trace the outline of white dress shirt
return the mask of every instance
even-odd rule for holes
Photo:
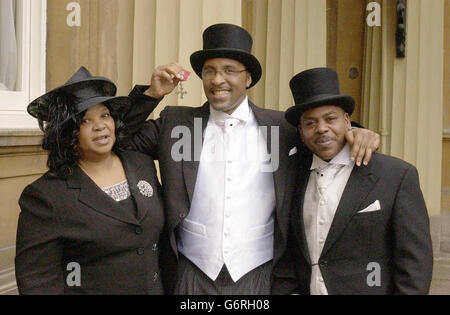
[[[232,278],[235,282],[250,271],[273,259],[273,243],[275,196],[273,173],[261,171],[267,154],[267,142],[258,132],[258,124],[246,98],[231,116],[211,108],[211,114],[206,128],[198,173],[189,215],[181,222],[178,231],[178,250],[198,267],[211,279],[215,281],[225,263]]]
[[[328,293],[318,263],[320,257],[338,206],[344,190],[353,169],[355,163],[351,161],[351,154],[350,145],[346,144],[342,150],[328,163],[314,155],[311,167],[311,173],[306,191],[303,209],[303,216],[308,247],[312,265],[312,271],[310,287],[310,291],[312,295],[327,295]]]

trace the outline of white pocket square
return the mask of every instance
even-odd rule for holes
[[[289,157],[292,156],[298,152],[297,147],[295,147],[291,149],[289,153]]]
[[[367,213],[381,210],[381,206],[379,200],[376,200],[376,201],[366,208],[360,211],[357,212],[359,213]]]

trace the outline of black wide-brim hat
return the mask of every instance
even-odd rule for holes
[[[251,54],[253,42],[251,35],[244,28],[231,24],[216,24],[207,28],[203,34],[203,49],[192,54],[190,58],[191,65],[196,74],[201,78],[202,76],[202,69],[206,60],[216,58],[228,58],[236,60],[240,62],[246,67],[247,71],[251,74],[252,82],[249,88],[253,87],[260,79],[262,74],[262,68],[257,58]]]
[[[290,82],[290,87],[295,101],[295,105],[287,110],[285,114],[286,120],[291,124],[296,127],[299,125],[300,119],[303,113],[313,108],[326,105],[331,105],[340,107],[350,115],[353,113],[355,106],[355,100],[350,96],[344,94],[340,94],[339,82],[337,73],[333,70],[329,68],[316,68],[304,71],[294,76]]]
[[[50,91],[36,99],[28,105],[27,110],[30,115],[42,121],[48,121],[52,118],[49,115],[49,108],[50,104],[55,104],[49,100],[59,94],[64,94],[69,96],[73,96],[76,104],[72,104],[71,112],[75,115],[83,112],[93,106],[102,103],[111,108],[111,110],[122,115],[132,104],[130,97],[115,97],[117,89],[114,83],[108,79],[103,77],[93,77],[85,67],[81,67],[65,84]]]

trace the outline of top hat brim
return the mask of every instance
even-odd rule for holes
[[[68,93],[74,90],[80,89],[87,85],[99,85],[105,93],[107,95],[115,95],[116,91],[116,86],[109,80],[105,78],[101,77],[92,77],[80,81],[68,83],[54,89],[39,97],[30,103],[27,108],[27,112],[35,118],[40,119],[44,121],[48,121],[48,99],[52,97],[56,94],[64,91]]]
[[[252,82],[249,88],[253,87],[260,79],[262,75],[262,69],[260,64],[257,58],[251,54],[245,51],[237,49],[210,49],[198,51],[192,54],[190,58],[191,65],[196,74],[202,79],[202,72],[203,66],[206,60],[216,58],[227,58],[236,60],[242,63],[246,67],[247,71],[251,74]]]
[[[346,112],[350,115],[353,113],[355,106],[355,100],[351,96],[345,95],[333,95],[327,94],[325,95],[318,95],[301,104],[297,104],[286,111],[285,117],[288,122],[293,126],[298,127],[302,114],[311,109],[322,106],[327,105],[337,106],[342,108]]]

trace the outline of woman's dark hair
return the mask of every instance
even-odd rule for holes
[[[39,124],[40,128],[44,133],[44,138],[42,144],[42,148],[49,152],[48,156],[47,165],[49,169],[47,176],[55,178],[66,179],[72,175],[77,163],[80,158],[79,145],[79,134],[81,122],[86,112],[76,114],[74,110],[77,99],[73,95],[62,92],[58,92],[50,96],[48,100],[48,108],[49,110],[48,117],[50,117],[48,123],[39,118]],[[107,104],[103,104],[108,108],[115,123],[115,132],[116,140],[112,150],[114,153],[118,154],[124,151],[129,138],[126,132],[124,124],[121,119],[121,113],[113,111],[111,107]]]

